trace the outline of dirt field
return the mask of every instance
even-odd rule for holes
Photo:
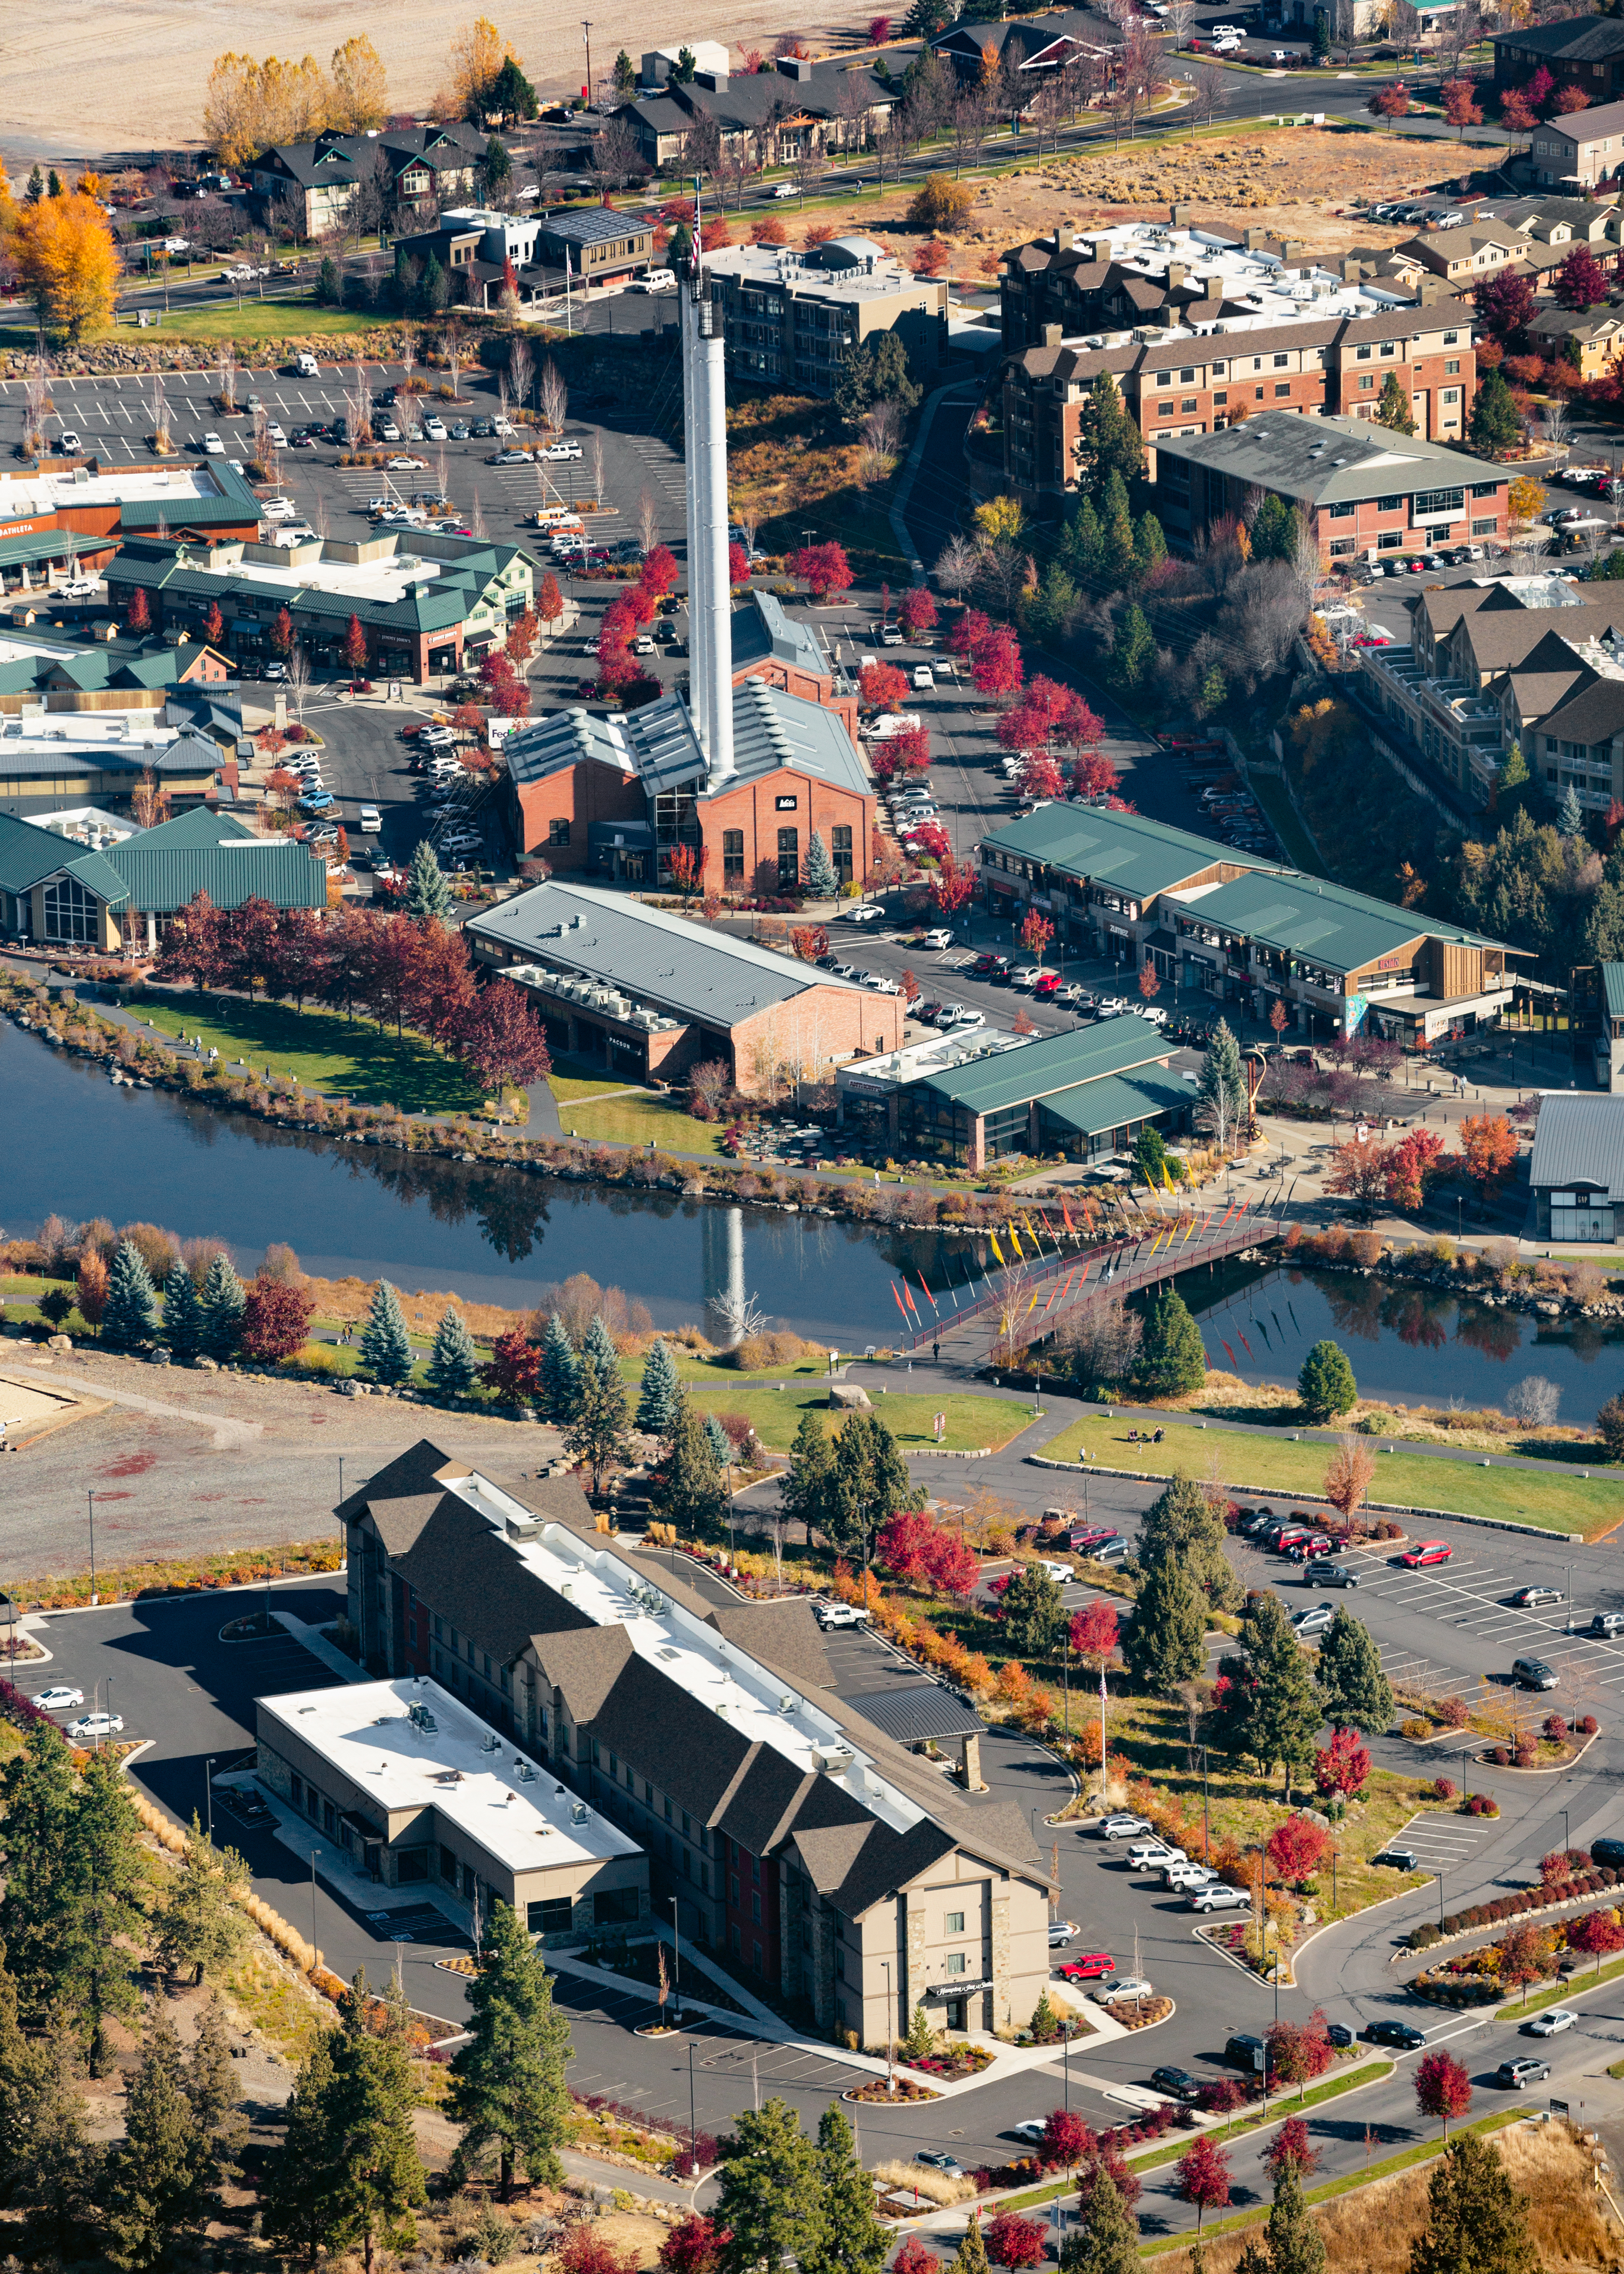
[[[127,0],[116,9],[100,0],[7,0],[0,55],[0,153],[11,176],[25,175],[33,161],[88,158],[185,146],[195,139],[206,79],[215,56],[234,49],[298,57],[310,51],[325,66],[335,48],[355,34],[370,35],[388,72],[391,102],[400,111],[426,103],[444,78],[447,41],[482,11],[475,4],[440,11],[400,0],[342,0],[335,6],[286,0],[246,13],[222,0]],[[793,28],[822,55],[846,44],[867,13],[846,19],[826,4],[800,14],[784,0],[744,0],[738,8],[694,11],[674,0],[650,0],[650,4],[592,19],[592,68],[600,75],[623,45],[636,60],[646,49],[703,38],[771,49],[778,34]],[[555,96],[583,82],[584,59],[579,21],[528,1],[489,10],[541,94]]]
[[[425,1411],[391,1399],[348,1399],[312,1385],[160,1368],[104,1353],[76,1353],[44,1368],[7,1364],[11,1381],[69,1389],[106,1402],[104,1408],[4,1458],[9,1568],[35,1575],[82,1571],[87,1563],[86,1492],[95,1491],[97,1558],[105,1566],[149,1556],[173,1558],[227,1548],[333,1537],[341,1455],[347,1492],[423,1434],[522,1493],[521,1476],[550,1460],[558,1445],[557,1433],[541,1425]]]

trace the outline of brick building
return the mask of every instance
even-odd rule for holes
[[[1557,21],[1492,34],[1495,91],[1523,87],[1543,66],[1560,86],[1581,88],[1594,107],[1624,95],[1624,23],[1614,18],[1578,15]]]
[[[1408,395],[1420,439],[1459,442],[1477,380],[1470,315],[1449,302],[1432,307],[1406,307],[1360,317],[1304,317],[1281,326],[1219,325],[1199,333],[1139,331],[1101,347],[1053,336],[1007,360],[1003,370],[1004,475],[1011,488],[1030,501],[1058,498],[1079,486],[1077,445],[1086,397],[1100,372],[1109,371],[1147,444],[1219,433],[1237,422],[1282,410],[1351,419],[1372,418],[1387,375],[1394,373]]]
[[[1049,1979],[1047,1874],[1022,1809],[981,1792],[978,1722],[962,1739],[961,1790],[837,1692],[821,1636],[805,1600],[711,1607],[663,1562],[600,1533],[574,1479],[537,1480],[524,1502],[422,1440],[382,1469],[336,1510],[346,1529],[349,1608],[368,1668],[394,1680],[419,1672],[485,1719],[573,1797],[569,1807],[626,1834],[646,1852],[652,1914],[698,1944],[820,2029],[877,2046],[904,2031],[917,2004],[951,2029],[1003,2028],[1029,2016]],[[484,1903],[500,1878],[477,1871],[467,1900]],[[559,1934],[594,1923],[559,1916]]]
[[[789,1080],[830,1080],[835,1065],[861,1053],[891,1050],[900,1043],[906,1011],[899,997],[880,994],[727,931],[647,906],[627,894],[554,878],[473,917],[465,927],[477,968],[504,975],[528,990],[554,1050],[602,1060],[609,1071],[631,1081],[682,1082],[695,1064],[721,1060],[741,1090],[761,1095]]]
[[[896,333],[917,376],[936,371],[946,351],[950,289],[947,280],[916,276],[874,241],[853,234],[802,251],[789,247],[743,246],[718,251],[708,259],[707,271],[724,320],[727,371],[735,378],[790,387],[825,398],[833,394],[847,352],[884,333]]]
[[[1307,419],[1266,410],[1228,430],[1189,438],[1162,433],[1152,456],[1153,504],[1171,542],[1188,548],[1220,521],[1239,517],[1256,492],[1278,495],[1301,510],[1323,560],[1333,562],[1470,542],[1505,542],[1507,530],[1507,470],[1431,442],[1347,418]]]

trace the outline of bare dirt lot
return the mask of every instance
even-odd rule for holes
[[[508,1486],[545,1464],[557,1449],[557,1434],[541,1425],[423,1410],[392,1399],[342,1397],[319,1387],[226,1374],[211,1375],[94,1352],[73,1353],[44,1368],[7,1365],[12,1380],[80,1391],[105,1403],[103,1408],[4,1458],[5,1560],[14,1574],[78,1573],[88,1568],[87,1493],[95,1493],[96,1551],[101,1566],[333,1537],[341,1456],[347,1492],[422,1435]]]
[[[447,47],[455,30],[482,11],[477,4],[437,10],[397,0],[343,0],[335,8],[312,0],[281,0],[246,13],[223,0],[130,0],[116,8],[102,0],[7,0],[0,55],[0,152],[11,175],[26,174],[33,161],[99,157],[188,146],[198,135],[205,85],[214,57],[232,49],[298,57],[310,51],[325,66],[335,48],[356,34],[371,37],[388,72],[391,104],[401,112],[426,103],[445,78]],[[746,0],[736,9],[693,10],[674,0],[650,0],[648,4],[592,19],[592,68],[601,75],[622,46],[636,59],[646,49],[703,38],[771,49],[780,33],[796,30],[821,54],[850,43],[856,29],[825,7],[798,14],[783,0]],[[490,11],[541,94],[557,97],[585,79],[580,20],[525,0]]]

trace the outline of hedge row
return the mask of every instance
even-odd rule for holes
[[[1600,1866],[1562,1881],[1525,1887],[1485,1904],[1474,1905],[1461,1912],[1446,1915],[1438,1925],[1429,1923],[1410,1931],[1409,1945],[1414,1950],[1425,1949],[1440,1940],[1487,1925],[1501,1924],[1532,1911],[1578,1900],[1609,1890],[1619,1884],[1620,1874],[1611,1867]]]

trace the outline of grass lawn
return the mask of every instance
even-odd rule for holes
[[[425,1038],[408,1032],[398,1043],[393,1033],[332,1012],[192,993],[183,998],[157,1000],[143,998],[132,1010],[172,1038],[183,1031],[220,1050],[222,1072],[244,1057],[253,1073],[290,1075],[306,1088],[365,1103],[396,1103],[403,1111],[447,1113],[477,1111],[484,1100],[478,1086],[455,1062],[442,1055]]]
[[[890,1394],[875,1398],[876,1412],[902,1449],[935,1445],[933,1417],[938,1411],[946,1414],[946,1431],[940,1442],[951,1449],[998,1449],[1030,1424],[1031,1408],[1020,1401],[969,1395],[933,1396]],[[826,1389],[812,1387],[806,1375],[778,1374],[786,1385],[781,1393],[763,1385],[761,1377],[734,1376],[727,1381],[693,1382],[689,1393],[695,1406],[703,1411],[735,1412],[748,1416],[763,1446],[787,1452],[804,1413],[812,1409],[825,1414],[831,1434],[846,1417],[828,1407]]]
[[[584,1101],[623,1091],[635,1087],[617,1080],[580,1076],[558,1071],[556,1067],[547,1079],[554,1097],[560,1104]]]
[[[320,306],[309,298],[274,298],[267,296],[264,302],[246,297],[240,307],[226,300],[161,313],[161,320],[144,328],[137,326],[132,314],[94,336],[102,340],[160,347],[166,337],[180,337],[190,341],[227,339],[244,347],[259,341],[277,343],[294,337],[352,338],[386,328],[396,320],[367,316],[357,312]]]
[[[1479,1466],[1460,1461],[1378,1449],[1372,1499],[1523,1522],[1538,1527],[1591,1536],[1617,1523],[1620,1516],[1619,1480],[1547,1474],[1532,1469]],[[1177,1470],[1204,1478],[1214,1458],[1230,1487],[1289,1494],[1320,1492],[1333,1449],[1319,1442],[1295,1442],[1249,1434],[1166,1423],[1162,1445],[1132,1444],[1124,1421],[1090,1417],[1075,1424],[1043,1449],[1049,1458],[1075,1461],[1085,1445],[1090,1462],[1168,1475]]]
[[[703,1123],[694,1119],[680,1104],[648,1092],[592,1102],[593,1092],[565,1077],[559,1097],[560,1125],[566,1136],[645,1146],[651,1141],[661,1151],[721,1158],[723,1122]],[[597,1084],[597,1095],[621,1085]],[[576,1103],[568,1093],[573,1090],[583,1101]]]
[[[1281,840],[1288,859],[1297,868],[1312,875],[1324,876],[1328,873],[1295,809],[1282,777],[1259,768],[1248,774],[1250,787]]]

